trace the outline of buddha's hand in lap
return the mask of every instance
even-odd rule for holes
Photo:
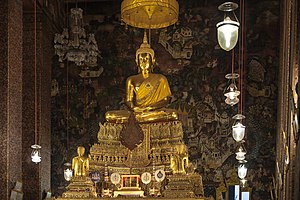
[[[143,113],[151,111],[153,109],[151,107],[147,107],[143,108],[139,107],[134,107],[133,110],[134,112],[139,113]]]

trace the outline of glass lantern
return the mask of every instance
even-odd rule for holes
[[[71,164],[69,163],[65,163],[64,166],[65,166],[64,173],[64,177],[66,181],[70,181],[71,180],[73,176],[73,172],[71,168]]]
[[[36,163],[37,164],[41,162],[41,155],[40,151],[41,147],[40,145],[35,144],[31,146],[32,150],[31,157],[32,162]]]
[[[247,169],[245,165],[244,164],[240,164],[238,167],[238,175],[240,179],[244,179],[246,177],[247,173]]]
[[[217,30],[217,34],[218,42],[221,48],[227,51],[229,51],[233,49],[236,45],[238,40],[238,32],[240,24],[239,23],[234,12],[238,7],[239,6],[235,3],[231,2],[225,2],[218,7],[219,10],[224,12],[224,20],[216,24]]]
[[[233,136],[234,140],[238,142],[242,141],[245,135],[245,127],[242,123],[238,122],[233,126],[232,125],[233,132]]]
[[[245,118],[245,116],[240,114],[238,114],[233,117],[233,119],[237,120],[236,121],[235,123],[232,127],[232,133],[233,137],[236,142],[241,142],[243,139],[245,135],[245,127],[242,123],[241,121]]]
[[[239,101],[239,99],[237,98],[240,93],[241,92],[237,91],[237,88],[235,84],[231,83],[228,88],[228,92],[223,95],[227,97],[225,100],[225,103],[232,106],[238,103]]]
[[[246,152],[244,150],[242,146],[240,146],[238,150],[238,152],[236,152],[236,158],[239,162],[243,162],[245,160],[245,156]]]
[[[229,79],[231,82],[229,86],[226,89],[224,96],[226,96],[225,103],[232,106],[238,103],[239,101],[239,99],[237,98],[240,94],[240,90],[239,92],[235,83],[235,78],[236,80],[239,76],[239,74],[233,73],[225,75],[225,78]]]

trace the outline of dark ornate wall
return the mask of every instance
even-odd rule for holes
[[[155,71],[166,75],[169,81],[173,95],[170,107],[176,108],[179,112],[184,125],[185,135],[185,141],[189,149],[190,160],[197,166],[197,170],[202,176],[205,189],[205,196],[215,196],[215,189],[223,179],[229,178],[231,170],[236,170],[237,163],[234,156],[237,146],[231,135],[232,116],[238,113],[238,106],[229,106],[225,104],[223,92],[227,85],[225,74],[230,73],[231,54],[220,49],[217,43],[215,25],[224,17],[217,9],[219,1],[206,1],[190,0],[180,2],[180,18],[179,23],[166,29],[156,30],[151,31],[151,44],[156,54],[156,64]],[[70,161],[75,154],[77,145],[84,145],[87,149],[97,141],[98,124],[104,122],[105,111],[124,108],[125,82],[127,77],[137,72],[135,61],[135,52],[142,41],[143,31],[130,27],[121,26],[119,4],[111,14],[96,15],[93,21],[90,16],[86,29],[95,34],[101,54],[101,58],[98,62],[98,66],[88,70],[102,72],[98,78],[84,77],[79,76],[85,69],[70,63],[59,65],[58,58],[53,59],[52,76],[51,106],[52,138],[52,157],[51,172],[53,193],[57,195],[62,192],[67,183],[63,180],[63,164]],[[247,134],[246,143],[249,172],[247,179],[253,192],[252,200],[270,199],[269,187],[274,173],[275,155],[277,80],[279,50],[279,0],[252,0],[245,3],[245,48],[246,54],[243,87],[243,110],[246,117],[245,123]],[[236,69],[238,71],[238,54],[235,55]],[[235,52],[242,46],[237,45]]]

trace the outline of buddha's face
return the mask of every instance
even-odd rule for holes
[[[146,53],[143,53],[139,55],[139,66],[143,73],[145,71],[149,72],[152,66],[152,62],[150,54]]]
[[[83,147],[78,147],[77,152],[79,156],[83,156],[85,151],[85,148]]]

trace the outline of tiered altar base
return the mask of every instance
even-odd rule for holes
[[[71,182],[67,188],[67,191],[63,193],[62,197],[65,199],[72,198],[82,199],[86,198],[95,197],[97,196],[95,189],[93,185],[94,185],[90,178],[88,177],[82,177],[78,176],[80,177],[74,177]]]
[[[111,196],[117,198],[134,200],[137,199],[161,199],[172,200],[176,199],[187,200],[204,200],[204,194],[201,175],[197,174],[192,170],[193,166],[188,166],[188,160],[184,160],[188,157],[187,149],[183,141],[183,136],[182,123],[178,120],[174,121],[149,123],[141,123],[140,126],[144,136],[143,141],[136,148],[131,151],[122,144],[120,138],[121,132],[126,124],[108,123],[100,124],[100,129],[98,133],[98,142],[91,147],[89,156],[90,166],[90,171],[97,171],[102,174],[100,182],[104,183],[109,186],[107,189],[111,191]],[[126,191],[119,188],[120,183],[115,185],[110,182],[109,176],[113,173],[117,173],[122,176],[127,175],[134,175],[141,176],[145,172],[153,174],[154,170],[164,170],[166,177],[163,181],[159,183],[153,179],[148,185],[139,182],[141,189],[137,190],[132,190]],[[97,188],[98,193],[95,197],[75,196],[70,190],[75,189],[70,183],[69,189],[62,197],[57,199],[60,200],[84,199],[84,200],[101,198],[102,199],[112,199],[104,197],[100,191],[105,188]],[[153,197],[151,191],[152,187],[158,191]],[[89,191],[91,196],[91,189],[83,187],[81,189]],[[186,166],[181,165],[186,161]]]
[[[144,135],[144,139],[142,143],[136,147],[133,151],[131,151],[121,144],[120,136],[121,132],[125,125],[116,123],[108,123],[100,124],[100,129],[98,133],[98,143],[93,145],[90,150],[90,169],[95,170],[104,171],[104,166],[106,165],[113,171],[121,172],[126,174],[126,168],[136,171],[131,173],[142,173],[148,170],[147,168],[151,168],[154,161],[156,166],[165,166],[163,170],[170,171],[170,164],[171,156],[176,150],[176,146],[183,144],[183,136],[182,123],[179,121],[171,121],[169,122],[146,123],[140,124],[140,126]]]

